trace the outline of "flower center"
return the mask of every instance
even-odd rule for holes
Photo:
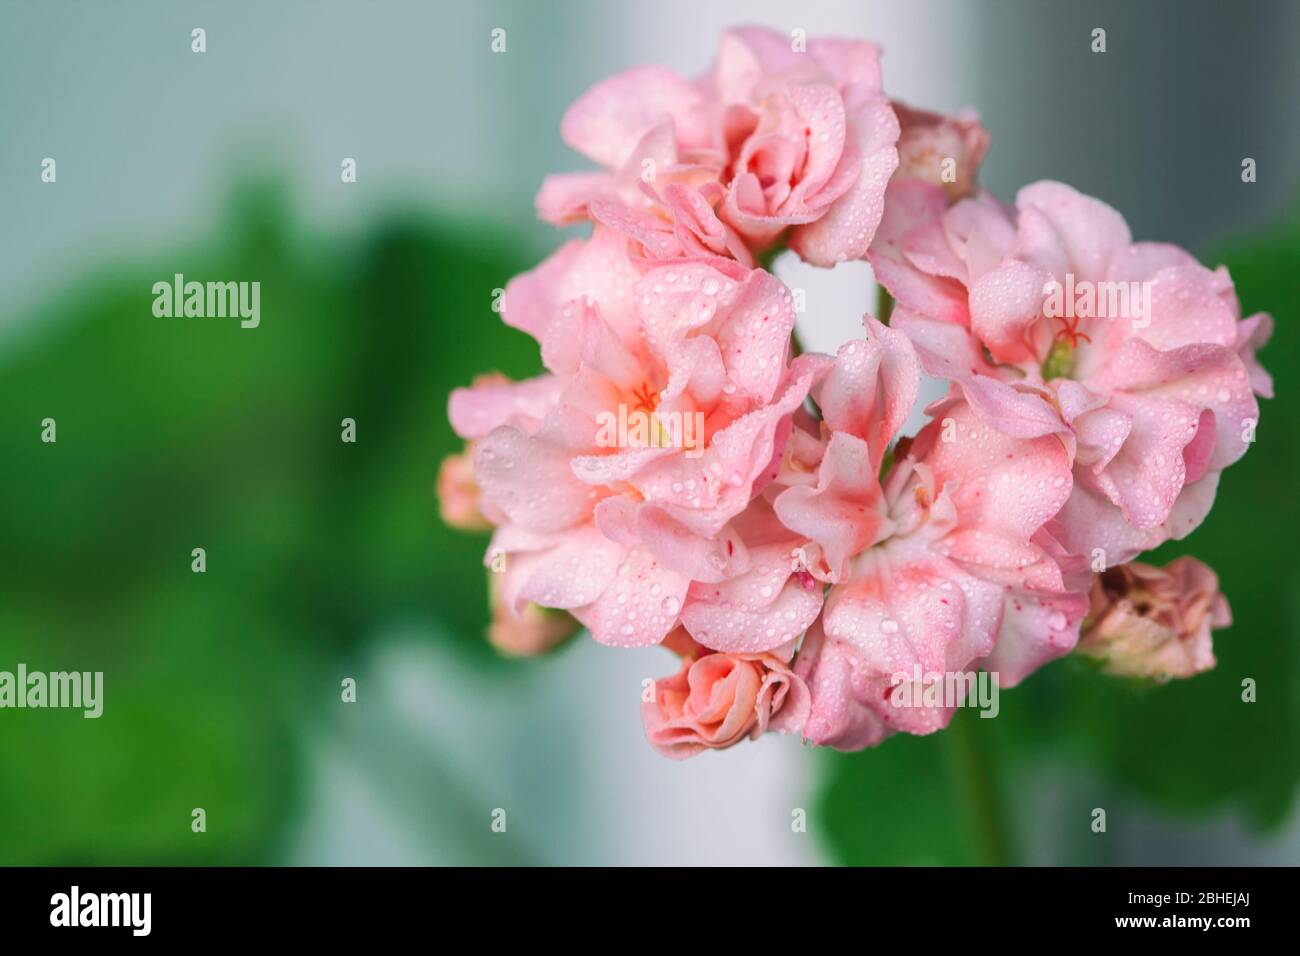
[[[658,394],[648,383],[643,383],[631,391],[630,396],[634,403],[632,410],[641,411],[648,415],[654,412],[658,404]]]
[[[1041,373],[1044,381],[1048,382],[1060,378],[1071,378],[1074,372],[1076,356],[1076,343],[1067,336],[1063,336],[1055,339],[1042,365]]]

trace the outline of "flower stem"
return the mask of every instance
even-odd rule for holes
[[[1015,863],[1001,790],[995,751],[989,729],[973,710],[960,708],[942,737],[946,744],[947,763],[953,801],[964,809],[977,864],[989,866],[1009,866]]]
[[[894,299],[883,285],[878,284],[877,315],[877,320],[888,327],[894,306]]]
[[[767,249],[755,256],[757,267],[769,273],[775,274],[773,267],[775,261],[786,249],[784,242],[776,242]]]

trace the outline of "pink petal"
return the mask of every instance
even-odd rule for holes
[[[811,709],[804,726],[804,738],[815,744],[846,751],[860,750],[878,744],[892,732],[873,710],[863,702],[869,694],[877,693],[875,682],[856,666],[853,654],[840,641],[827,640],[818,621],[809,630],[796,658],[796,672],[807,684],[811,697]]]
[[[977,280],[970,290],[970,312],[971,328],[996,361],[1004,363],[1017,363],[1035,359],[1037,353],[1031,332],[1043,314],[1044,286],[1053,278],[1050,274],[1032,265],[1010,259],[1000,268],[987,273]]]
[[[698,582],[721,582],[742,570],[749,562],[749,555],[738,535],[728,527],[715,536],[707,537],[697,534],[662,508],[647,502],[638,509],[636,521],[637,536],[650,553],[665,567]]]
[[[847,561],[876,541],[886,520],[881,512],[881,490],[876,477],[878,467],[866,442],[846,432],[835,432],[831,437],[819,469],[817,486],[790,487],[777,497],[774,507],[786,527],[822,547],[832,581],[843,580]]]
[[[597,642],[614,647],[639,647],[658,644],[676,625],[690,579],[662,568],[644,548],[633,548],[627,554],[612,583],[594,603],[573,610],[574,616],[588,628]]]
[[[677,519],[701,535],[712,536],[749,504],[756,483],[766,476],[769,481],[779,465],[779,453],[791,426],[790,415],[801,405],[816,373],[815,363],[792,364],[787,384],[774,402],[742,416],[712,436],[709,446],[700,458],[677,456],[654,463],[637,476],[633,484],[645,498],[661,504]]]
[[[852,183],[845,177],[834,183],[833,177],[842,160],[845,147],[846,119],[843,101],[836,88],[822,84],[792,85],[787,92],[802,127],[808,150],[800,173],[787,201],[794,208],[822,207],[837,199]]]
[[[1007,593],[1003,624],[994,649],[980,664],[983,669],[997,675],[1000,689],[1014,687],[1029,674],[1043,665],[1070,652],[1077,642],[1080,624],[1088,611],[1087,593],[1056,593],[1019,589],[1013,589]]]
[[[958,671],[992,650],[1002,613],[1003,588],[965,573],[956,564],[908,543],[889,543],[883,546],[875,564],[847,583],[831,587],[822,618],[826,634],[855,649],[867,673],[886,680],[919,666],[924,673]]]
[[[1060,279],[1068,272],[1074,273],[1076,280],[1098,281],[1107,278],[1109,263],[1115,254],[1131,245],[1131,235],[1122,216],[1111,207],[1064,184],[1048,181],[1042,181],[1022,188],[1017,195],[1016,206],[1020,213],[1020,255]]]
[[[1140,340],[1129,340],[1112,358],[1109,364],[1088,381],[1089,388],[1118,393],[1111,401],[1111,406],[1132,413],[1117,396],[1123,392],[1127,402],[1176,402],[1192,406],[1198,415],[1203,408],[1213,410],[1216,420],[1215,449],[1209,463],[1210,469],[1219,470],[1238,460],[1247,450],[1248,422],[1258,422],[1259,410],[1245,370],[1236,354],[1228,348],[1212,345],[1190,345],[1168,351],[1158,351]],[[1195,436],[1192,426],[1180,419],[1155,425],[1182,438],[1184,446]]]
[[[583,94],[567,111],[562,121],[561,132],[565,142],[580,153],[610,169],[620,168],[646,133],[666,119],[674,120],[684,141],[699,135],[702,119],[698,114],[702,99],[690,83],[665,67],[647,66],[632,69],[600,82]]]
[[[535,206],[541,219],[555,225],[566,225],[589,218],[588,207],[593,200],[614,198],[615,192],[614,180],[610,174],[603,172],[554,174],[546,177],[535,199]]]
[[[523,331],[539,340],[552,320],[561,301],[577,297],[565,295],[562,286],[586,244],[584,241],[575,239],[568,242],[534,269],[517,276],[507,284],[503,304],[502,317],[506,324]]]
[[[590,205],[590,212],[593,219],[639,243],[647,260],[667,259],[679,253],[681,248],[668,223],[650,213],[632,209],[620,201],[603,198],[594,198]]]
[[[890,177],[898,165],[898,155],[895,146],[899,136],[899,124],[886,96],[878,95],[861,103],[849,117],[849,132],[860,166],[856,180],[846,193],[838,198],[818,220],[792,229],[788,245],[811,264],[829,267],[838,262],[864,258],[881,219],[885,205],[885,192]]]
[[[529,601],[548,608],[570,609],[589,604],[610,585],[623,559],[625,548],[605,538],[592,524],[585,524],[561,534],[556,546],[542,550],[507,555],[504,593],[517,613],[522,611],[525,603]]]
[[[1126,563],[1144,551],[1150,550],[1169,540],[1179,540],[1199,526],[1213,505],[1220,473],[1212,471],[1196,482],[1184,485],[1167,520],[1156,528],[1138,529],[1126,520],[1122,511],[1101,494],[1082,482],[1076,483],[1072,494],[1050,526],[1053,534],[1070,553],[1084,556],[1090,561],[1099,558],[1104,569]]]
[[[881,52],[879,46],[868,41],[835,37],[820,37],[809,42],[808,51],[846,92],[846,98],[851,100],[856,96],[870,96],[882,93],[882,86],[880,62]],[[788,37],[782,37],[788,47]]]
[[[881,220],[869,252],[869,257],[876,280],[894,296],[899,308],[905,308],[925,317],[964,326],[969,324],[965,285],[946,276],[928,274],[906,253],[905,249],[927,250],[920,260],[931,263],[938,257],[934,250],[949,245],[943,220],[948,198],[937,186],[911,179],[895,179],[889,184]]]
[[[482,438],[501,425],[512,424],[521,430],[530,433],[535,431],[544,417],[560,396],[563,386],[562,380],[550,375],[543,375],[520,382],[489,382],[454,390],[449,399],[449,418],[453,428],[460,437],[468,439]]]
[[[715,337],[720,349],[727,371],[728,380],[748,394],[766,401],[771,399],[785,370],[790,338],[795,319],[790,290],[779,280],[762,270],[754,270],[741,285],[729,309],[721,316]]]
[[[627,548],[640,544],[640,537],[636,527],[637,512],[639,507],[639,501],[636,496],[629,494],[611,496],[601,500],[594,510],[594,520],[597,527],[605,537]]]
[[[591,512],[598,494],[575,480],[569,468],[570,451],[547,437],[531,437],[509,425],[496,429],[480,441],[475,449],[474,472],[485,498],[522,526],[541,532],[558,531],[584,521]]]
[[[986,375],[972,375],[959,378],[960,392],[981,419],[1005,435],[1020,438],[1034,438],[1068,431],[1059,414],[1042,392],[1029,388],[1020,388]]]
[[[1065,447],[1056,435],[1027,439],[1010,437],[984,421],[966,403],[954,403],[934,411],[935,419],[917,437],[911,453],[931,467],[936,485],[942,489],[952,484],[951,496],[965,528],[1002,529],[1026,541],[1059,510],[1069,496],[1072,482],[1070,461]],[[944,440],[945,432],[952,440]]]
[[[802,635],[817,617],[822,607],[822,587],[806,573],[791,573],[788,548],[781,547],[755,556],[754,566],[746,572],[719,584],[693,584],[681,622],[699,643],[714,650],[733,653],[756,653],[774,650]]]
[[[1265,346],[1272,335],[1273,325],[1272,317],[1266,313],[1258,313],[1242,321],[1238,328],[1236,347],[1246,369],[1253,389],[1260,397],[1273,398],[1273,388],[1271,376],[1255,358],[1255,351]]]
[[[1139,242],[1120,250],[1111,257],[1106,278],[1112,281],[1145,281],[1167,268],[1199,269],[1203,268],[1196,258],[1178,246],[1165,243]]]
[[[925,372],[938,378],[963,379],[968,376],[992,374],[992,370],[987,364],[981,352],[979,343],[967,328],[958,323],[932,318],[909,308],[897,306],[891,318],[891,327],[906,334],[912,343]]]
[[[840,347],[831,370],[813,393],[829,429],[849,433],[865,440],[871,448],[871,459],[877,469],[887,447],[910,413],[916,399],[920,378],[920,364],[913,346],[906,335],[867,316],[865,320],[868,336],[866,342],[852,341]]]
[[[1161,350],[1168,351],[1184,346],[1210,344],[1231,348],[1235,347],[1238,323],[1233,306],[1220,295],[1220,283],[1216,274],[1195,263],[1188,265],[1168,267],[1142,280],[1147,286],[1138,285],[1129,291],[1130,316],[1107,320],[1103,328],[1093,330],[1101,335],[1094,344],[1081,349],[1075,374],[1083,380],[1100,373],[1129,339],[1140,339]]]

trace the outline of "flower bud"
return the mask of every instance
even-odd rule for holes
[[[1162,569],[1134,561],[1103,573],[1094,578],[1088,627],[1078,646],[1078,652],[1103,662],[1105,671],[1116,676],[1147,677],[1162,681],[1175,677],[1188,677],[1211,668],[1216,664],[1212,649],[1211,630],[1228,626],[1232,619],[1226,599],[1219,591],[1217,576],[1209,567],[1192,557],[1181,557]]]

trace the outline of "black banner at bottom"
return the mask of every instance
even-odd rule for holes
[[[1198,935],[1227,943],[1255,930],[1284,931],[1294,915],[1294,870],[1255,868],[1083,869],[807,869],[779,873],[757,870],[413,869],[145,868],[119,869],[0,869],[0,914],[6,941],[75,935],[80,944],[135,939],[214,943],[281,938],[330,944],[404,937],[439,927],[496,932],[568,924],[580,934],[632,918],[651,930],[661,918],[690,921],[695,912],[715,924],[723,909],[742,915],[753,905],[760,908],[764,937],[786,919],[795,927],[823,919],[868,921],[858,928],[874,936],[890,927],[938,941],[975,934],[1051,931],[1069,938]]]

